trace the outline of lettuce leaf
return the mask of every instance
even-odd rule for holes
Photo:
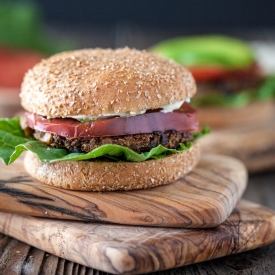
[[[254,61],[254,54],[250,46],[243,41],[232,37],[219,35],[199,35],[197,36],[193,36],[177,37],[163,41],[148,49],[151,51],[173,60],[185,66],[192,66],[215,65],[227,68],[238,68],[249,67]]]
[[[102,157],[106,157],[115,160],[133,161],[135,162],[144,161],[151,158],[159,159],[169,155],[189,149],[194,143],[190,142],[186,145],[181,143],[179,148],[175,149],[168,149],[160,145],[150,150],[151,151],[139,154],[128,148],[122,146],[109,144],[103,145],[95,149],[88,153],[70,153],[65,149],[61,149],[51,148],[41,142],[29,137],[25,136],[24,132],[21,128],[19,118],[14,118],[10,119],[4,118],[6,119],[0,119],[0,157],[4,163],[4,164],[9,165],[15,161],[26,149],[36,154],[39,159],[44,162],[52,162],[74,160],[72,161],[94,159]],[[195,139],[197,139],[210,132],[209,128],[205,127],[201,132],[194,135]]]
[[[265,80],[259,88],[251,90],[244,90],[232,95],[216,94],[207,93],[207,95],[199,95],[195,96],[192,100],[192,106],[213,106],[236,107],[243,107],[252,102],[258,100],[263,101],[268,100],[275,99],[275,75],[269,75]]]

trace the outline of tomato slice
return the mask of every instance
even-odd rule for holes
[[[228,73],[228,70],[225,69],[221,67],[209,66],[197,66],[195,67],[188,67],[188,69],[192,74],[195,79],[200,81],[201,80],[210,80],[217,79],[225,77]]]
[[[23,80],[24,74],[37,63],[41,60],[43,56],[38,53],[21,50],[13,49],[0,46],[0,87],[13,88],[19,88]]]
[[[232,78],[253,77],[261,74],[261,72],[259,66],[255,63],[249,67],[238,69],[234,69],[234,70],[223,67],[215,66],[200,66],[188,67],[188,69],[192,74],[194,78],[198,81],[209,81],[219,79]]]
[[[170,130],[176,130],[180,132],[188,132],[198,130],[197,112],[186,103],[184,103],[181,108],[173,112],[167,113],[156,111],[151,111],[141,115],[126,117],[111,117],[101,118],[94,121],[84,122],[79,122],[78,120],[71,118],[59,118],[47,119],[39,115],[30,113],[26,113],[27,121],[28,126],[33,129],[58,135],[69,139],[78,138],[85,138],[109,136],[119,136],[136,134],[151,133],[156,131],[160,131],[162,132]]]

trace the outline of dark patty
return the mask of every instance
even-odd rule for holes
[[[146,152],[155,147],[161,144],[165,147],[171,149],[175,149],[179,147],[180,143],[186,143],[193,140],[192,134],[188,132],[181,133],[174,130],[163,132],[155,132],[148,134],[140,134],[120,136],[110,137],[99,137],[87,139],[81,138],[71,139],[67,139],[63,137],[56,135],[51,135],[47,137],[47,141],[45,141],[45,133],[37,131],[33,134],[35,138],[42,141],[51,147],[56,148],[63,148],[68,150],[71,152],[89,152],[98,147],[105,144],[114,144],[124,146],[129,148],[138,153]]]
[[[213,93],[228,95],[232,95],[242,91],[247,90],[258,88],[262,84],[264,80],[261,76],[257,75],[253,76],[239,77],[231,77],[229,78],[210,81],[197,81],[197,88],[198,96],[200,96],[200,94]]]

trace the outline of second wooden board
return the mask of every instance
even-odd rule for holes
[[[212,227],[220,224],[229,216],[238,200],[242,195],[245,189],[247,181],[247,173],[243,164],[237,160],[230,157],[218,155],[204,155],[195,170],[186,176],[169,185],[157,187],[145,190],[106,192],[94,192],[74,191],[56,188],[42,183],[30,177],[25,171],[22,164],[22,159],[8,167],[0,164],[0,211],[27,215],[62,219],[117,223],[120,224],[174,227],[195,228],[203,228]]]
[[[203,152],[206,153],[225,154],[240,159],[246,166],[249,172],[260,172],[266,170],[275,169],[275,114],[270,120],[264,120],[259,123],[248,124],[235,127],[230,127],[212,131],[211,135],[206,136],[202,139],[199,140],[202,147]],[[275,109],[275,105],[273,105],[274,111]]]
[[[137,274],[158,271],[195,263],[245,251],[265,245],[275,240],[275,212],[262,206],[246,201],[240,201],[226,221],[218,227],[207,229],[191,229],[144,227],[68,221],[54,220],[9,214],[0,212],[0,232],[70,261],[71,266],[76,263],[115,274]],[[20,274],[35,274],[31,267],[37,268],[43,254],[32,250],[31,254],[36,261],[35,265],[30,262]],[[15,274],[14,269],[5,268],[12,265],[3,265],[3,274],[8,275]],[[49,257],[47,264],[56,265],[57,258]],[[89,274],[98,274],[97,270],[90,270]],[[15,268],[19,275],[21,263]],[[14,254],[24,250],[20,248]],[[175,270],[174,274],[182,274],[176,271]],[[69,274],[65,269],[64,274]],[[262,269],[259,274],[264,274]],[[22,256],[21,262],[25,260]],[[58,273],[63,274],[63,270]]]

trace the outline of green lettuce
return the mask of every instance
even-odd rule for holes
[[[162,41],[149,49],[151,51],[173,60],[180,64],[187,66],[218,65],[216,66],[234,69],[248,67],[254,62],[254,54],[251,48],[248,44],[241,40],[231,37],[220,35],[202,35],[198,36],[192,36],[178,37]]]
[[[171,154],[183,151],[190,148],[193,143],[189,141],[186,145],[181,143],[178,149],[168,149],[160,145],[152,149],[148,152],[141,153],[137,153],[130,149],[122,146],[109,144],[103,145],[95,149],[88,153],[70,153],[65,149],[58,149],[49,147],[43,143],[25,135],[24,131],[21,129],[19,117],[10,119],[4,118],[6,119],[0,119],[0,159],[7,165],[9,165],[15,161],[24,151],[28,150],[36,154],[39,159],[44,162],[70,161],[97,159],[95,158],[106,157],[115,160],[133,161],[135,162],[144,161],[151,158],[159,159]],[[194,135],[195,139],[197,139],[210,132],[209,127],[205,127],[201,132]]]

